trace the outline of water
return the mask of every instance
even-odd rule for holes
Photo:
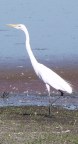
[[[18,78],[18,71],[22,72],[19,72],[20,76],[28,70],[29,66],[32,69],[28,54],[25,48],[25,38],[24,33],[20,31],[6,26],[6,24],[13,23],[22,23],[26,25],[28,29],[30,36],[30,41],[33,52],[38,61],[47,65],[54,68],[59,68],[59,72],[58,74],[64,74],[65,78],[72,83],[72,85],[76,86],[78,92],[78,79],[77,81],[78,73],[78,20],[78,0],[72,1],[74,0],[58,0],[60,1],[54,0],[47,0],[49,1],[42,0],[36,1],[38,0],[17,0],[9,1],[1,0],[0,3],[0,91],[2,92],[11,90],[12,91],[11,87],[13,88],[17,86],[18,92],[21,91],[18,89],[23,89],[23,84],[25,89],[31,89],[31,80],[34,88],[33,80],[31,75],[30,82],[29,79],[25,82],[23,75],[22,76],[22,78]],[[3,105],[8,105],[7,104],[8,100],[12,99],[11,104],[14,104],[13,100],[14,99],[9,97],[5,104],[4,103],[4,102],[2,98],[0,99],[1,103],[3,101]],[[71,106],[72,110],[75,105],[74,105],[70,102],[68,105],[70,109]],[[30,77],[31,72],[27,75],[25,76]],[[29,87],[26,87],[26,83],[29,83]],[[66,102],[63,106],[64,107],[66,106]],[[34,101],[32,104],[36,105],[35,104]],[[61,70],[60,67],[61,67],[63,68]],[[15,99],[18,101],[18,98]],[[68,68],[64,70],[64,68]],[[74,68],[76,68],[76,72],[75,70]],[[35,86],[37,86],[37,82]],[[36,103],[36,99],[35,97],[35,101]],[[42,86],[41,83],[40,86]],[[60,104],[60,102],[57,103]],[[71,73],[72,70],[72,75]]]
[[[11,94],[9,95],[4,97],[0,97],[0,107],[11,106],[49,106],[49,97],[47,96],[34,95],[22,94]],[[72,97],[68,96],[62,96],[64,97],[58,96],[52,96],[50,99],[51,105],[55,107],[57,106],[60,107],[65,108],[71,110],[77,110],[78,108],[78,96],[70,96]]]
[[[78,59],[78,15],[77,17],[78,11],[78,1],[69,0],[61,1],[63,0],[56,1],[58,0],[51,0],[47,1],[43,0],[38,1],[34,0],[33,1],[29,0],[17,0],[9,1],[1,0],[0,5],[0,64],[5,64],[11,66],[16,63],[20,63],[21,58],[24,61],[28,60],[29,61],[28,55],[26,51],[24,42],[25,38],[23,33],[20,31],[7,27],[6,24],[11,23],[22,23],[26,25],[28,29],[30,34],[31,44],[32,49],[35,56],[38,60],[42,62],[46,62],[48,61],[53,63],[54,64],[58,62],[68,62],[71,64],[77,61]],[[24,65],[23,61],[22,65]]]

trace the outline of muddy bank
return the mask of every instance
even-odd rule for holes
[[[28,91],[29,93],[33,93],[33,94],[37,92],[40,93],[47,93],[44,83],[40,80],[39,80],[34,71],[33,68],[29,69],[31,68],[26,69],[25,67],[19,66],[20,67],[16,67],[11,69],[10,68],[6,69],[1,69],[0,72],[0,92],[8,92],[23,93]],[[49,67],[57,73],[71,84],[73,88],[73,92],[77,93],[78,91],[78,68],[74,67],[59,67],[61,68],[56,67],[56,68],[49,66]],[[51,87],[51,92],[53,92],[58,93],[52,88]]]

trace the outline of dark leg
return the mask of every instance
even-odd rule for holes
[[[62,97],[64,95],[63,91],[59,90],[58,90],[61,94]]]
[[[50,96],[49,97],[49,117],[51,114],[51,107]]]
[[[46,86],[49,96],[49,117],[51,114],[51,102],[50,91],[50,87],[47,83]]]

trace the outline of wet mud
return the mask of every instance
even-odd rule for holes
[[[9,69],[5,70],[7,69],[0,70],[0,92],[9,92],[14,93],[12,92],[17,93],[23,93],[28,91],[29,93],[33,93],[33,94],[38,92],[39,93],[47,93],[45,85],[36,75],[33,69],[32,68],[27,70],[26,68],[21,67],[19,68]],[[63,78],[70,83],[73,89],[73,91],[75,94],[75,96],[78,91],[78,69],[76,68],[52,68],[51,66],[52,71],[53,70]],[[58,92],[55,89],[51,88],[51,93],[55,92],[56,93]]]

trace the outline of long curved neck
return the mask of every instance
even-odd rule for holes
[[[25,27],[24,32],[26,36],[26,48],[31,61],[33,68],[35,69],[36,66],[38,62],[37,61],[33,54],[33,53],[30,46],[30,41],[29,34],[27,28],[26,29]]]

